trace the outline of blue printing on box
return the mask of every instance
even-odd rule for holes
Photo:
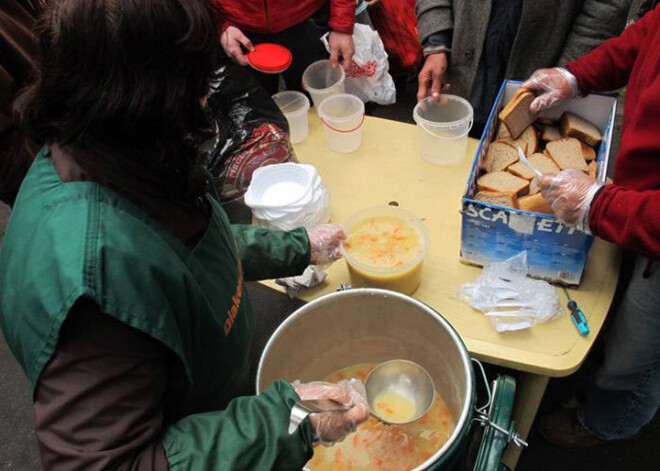
[[[503,100],[507,83],[520,84],[521,82],[505,80],[499,92],[482,135],[467,183],[467,191],[463,197],[462,210],[461,261],[479,265],[508,258],[524,250],[528,250],[528,259],[529,269],[532,276],[573,285],[579,284],[585,267],[589,250],[593,242],[593,237],[562,224],[553,216],[494,205],[470,199],[476,193],[476,183],[487,145],[491,141],[496,129],[497,119]],[[597,156],[597,178],[604,181],[606,173],[617,102],[613,105]]]

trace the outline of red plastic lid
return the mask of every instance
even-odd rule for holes
[[[263,43],[255,46],[255,50],[247,54],[248,59],[253,67],[261,72],[270,73],[280,73],[288,69],[292,62],[292,55],[291,51],[281,45],[270,43]]]

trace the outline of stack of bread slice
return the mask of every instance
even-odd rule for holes
[[[581,117],[569,112],[564,112],[558,122],[532,113],[528,108],[535,96],[528,90],[521,87],[500,114],[495,140],[490,143],[481,166],[483,173],[477,180],[477,192],[473,199],[495,205],[548,214],[552,214],[552,209],[541,194],[536,174],[519,161],[518,146],[522,149],[531,165],[543,174],[553,175],[567,169],[575,169],[596,177],[596,148],[603,139],[602,132],[593,124]]]

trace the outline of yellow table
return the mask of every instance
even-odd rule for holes
[[[294,147],[300,162],[314,164],[331,193],[333,221],[341,222],[357,210],[394,201],[424,219],[431,235],[431,247],[425,262],[421,285],[413,296],[433,307],[455,327],[472,355],[481,360],[525,372],[519,380],[514,418],[518,432],[526,439],[550,376],[568,376],[581,365],[603,324],[614,294],[620,266],[620,253],[614,245],[597,239],[592,247],[582,285],[572,293],[588,319],[591,332],[586,338],[579,336],[568,315],[556,320],[517,332],[498,333],[483,314],[455,298],[459,286],[480,275],[481,268],[461,264],[459,260],[461,210],[461,201],[478,141],[470,138],[466,158],[458,167],[439,167],[428,164],[419,157],[416,126],[369,117],[364,122],[362,147],[352,154],[337,154],[328,148],[319,118],[313,111],[309,116],[310,130],[308,139]],[[323,285],[304,293],[300,298],[309,301],[336,290],[341,283],[350,283],[346,266],[342,260],[328,269],[328,279]],[[516,465],[521,450],[510,446],[505,455],[504,462],[512,468]],[[270,286],[280,290],[273,282],[266,282]],[[565,303],[566,299],[562,292],[559,299]]]

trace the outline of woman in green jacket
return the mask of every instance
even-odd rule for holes
[[[201,125],[203,100],[216,53],[215,19],[205,2],[185,0],[143,0],[135,3],[104,0],[60,0],[50,3],[39,26],[40,58],[35,81],[18,100],[18,111],[26,130],[35,141],[45,143],[22,184],[0,254],[0,327],[30,382],[42,463],[48,470],[300,470],[312,455],[314,443],[339,440],[369,416],[363,392],[351,386],[314,383],[293,386],[280,380],[259,396],[235,397],[246,371],[254,325],[244,281],[298,274],[310,263],[327,263],[337,258],[343,231],[332,225],[282,232],[229,224],[205,173],[197,168],[192,132]],[[291,407],[299,399],[330,397],[353,407],[346,413],[320,414],[289,436],[287,429]]]

